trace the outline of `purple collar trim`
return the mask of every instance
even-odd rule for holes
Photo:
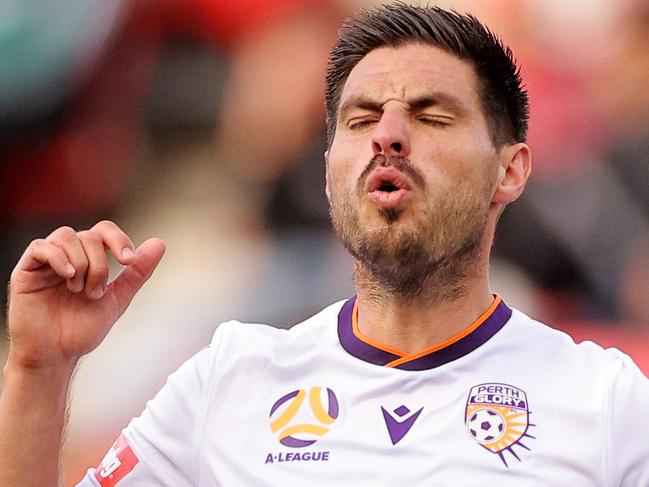
[[[457,341],[441,349],[420,357],[402,363],[393,367],[398,369],[415,371],[432,369],[455,360],[473,351],[485,343],[501,329],[509,321],[513,311],[501,300],[489,317],[473,332]],[[364,361],[377,365],[384,366],[402,357],[371,345],[359,339],[353,332],[353,313],[356,295],[345,302],[338,316],[338,334],[341,345],[348,353]]]

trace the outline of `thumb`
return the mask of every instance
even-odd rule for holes
[[[164,242],[158,238],[150,238],[142,243],[136,250],[133,256],[128,263],[114,280],[109,284],[109,291],[113,293],[118,305],[120,314],[124,311],[140,288],[149,278],[163,257],[166,248]]]

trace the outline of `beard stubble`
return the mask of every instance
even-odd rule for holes
[[[371,160],[359,178],[354,191],[332,191],[330,214],[333,225],[345,247],[355,259],[354,279],[357,285],[378,298],[386,293],[407,302],[423,297],[436,301],[456,300],[465,294],[464,279],[473,272],[479,259],[481,246],[487,223],[490,198],[493,187],[494,171],[487,175],[483,185],[460,182],[456,188],[447,188],[430,196],[423,176],[406,158],[378,155]],[[364,197],[367,178],[376,166],[394,167],[408,176],[414,187],[427,199],[417,209],[412,222],[401,222],[404,209],[376,209],[382,219],[382,225],[372,229],[364,229],[359,207],[353,203]]]

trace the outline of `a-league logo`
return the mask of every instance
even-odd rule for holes
[[[465,413],[465,422],[468,434],[472,439],[491,452],[497,454],[506,466],[508,466],[504,452],[508,452],[520,461],[519,457],[512,447],[519,446],[528,450],[530,449],[520,441],[524,438],[535,438],[528,433],[529,426],[535,426],[529,422],[528,400],[525,392],[517,387],[500,383],[486,383],[472,387],[468,397]]]
[[[329,431],[328,427],[337,419],[339,412],[339,406],[337,398],[334,392],[327,387],[324,392],[321,387],[311,387],[308,392],[302,389],[293,391],[283,396],[274,403],[270,411],[270,425],[272,433],[277,433],[280,443],[285,446],[293,448],[299,448],[311,445]],[[307,395],[311,416],[303,407]],[[327,408],[323,404],[323,394],[326,390]]]

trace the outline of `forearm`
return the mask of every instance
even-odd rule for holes
[[[0,487],[54,487],[59,485],[59,459],[66,414],[66,405],[68,389],[74,366],[70,365],[45,369],[27,368],[18,366],[9,359],[4,369],[4,382],[0,402]]]
[[[66,401],[71,378],[78,359],[97,347],[161,260],[165,249],[164,243],[158,238],[148,239],[135,249],[129,237],[113,222],[101,221],[88,230],[78,232],[70,227],[60,227],[44,239],[36,239],[31,242],[12,272],[9,289],[10,301],[7,321],[11,344],[8,361],[4,369],[4,385],[0,400],[0,487],[56,487],[59,483],[59,459],[66,416]],[[107,249],[123,267],[119,274],[109,282]]]

